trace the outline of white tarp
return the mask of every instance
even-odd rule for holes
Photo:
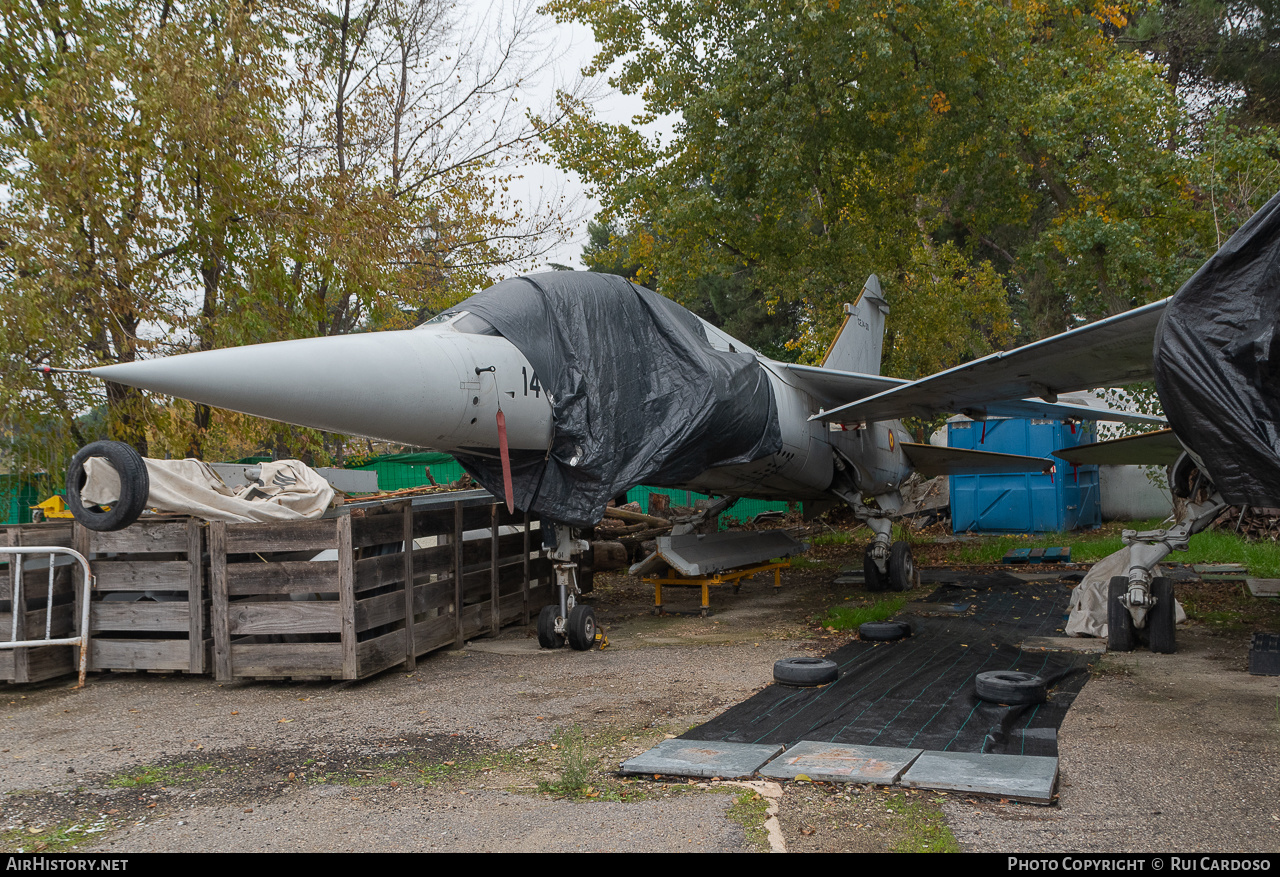
[[[205,520],[242,523],[313,519],[321,517],[334,501],[334,490],[323,477],[299,460],[284,460],[263,463],[257,480],[233,489],[226,486],[210,465],[198,460],[157,460],[144,458],[150,481],[147,506],[161,511],[188,514]],[[115,468],[103,457],[91,457],[85,461],[86,482],[80,494],[85,504],[112,505],[120,496],[120,480]]]
[[[1114,576],[1127,576],[1129,568],[1129,545],[1095,563],[1072,593],[1069,603],[1069,616],[1065,631],[1068,636],[1087,636],[1105,638],[1108,634],[1108,617],[1107,604],[1109,581]],[[1175,599],[1175,624],[1186,621],[1186,615],[1181,605]],[[1165,572],[1158,564],[1153,571],[1153,577],[1164,576]]]

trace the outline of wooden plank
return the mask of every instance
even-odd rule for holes
[[[361,632],[405,619],[405,598],[403,590],[389,593],[357,601],[355,611],[355,629]]]
[[[91,554],[108,553],[141,553],[186,552],[188,547],[187,524],[183,521],[168,523],[150,523],[138,522],[124,529],[110,532],[88,531],[88,547]]]
[[[499,574],[499,504],[494,504],[491,508],[490,563],[490,601],[492,606],[491,623],[491,633],[495,636],[500,632],[501,624],[498,608]]]
[[[72,523],[48,523],[21,525],[14,528],[16,538],[12,544],[22,546],[43,546],[74,547],[74,529]]]
[[[403,542],[403,523],[399,514],[384,514],[365,517],[352,520],[352,543],[354,548],[361,548],[370,546]]]
[[[336,594],[339,587],[339,561],[287,561],[283,562],[250,562],[226,564],[227,591],[229,596],[305,593],[325,593]]]
[[[365,678],[394,666],[404,664],[404,648],[405,630],[390,632],[381,636],[372,638],[358,644],[358,653],[360,678]]]
[[[5,629],[10,643],[29,639],[26,614],[23,610],[26,598],[20,583],[25,583],[25,577],[22,573],[21,556],[11,557],[8,567],[9,591],[11,604],[10,613]],[[12,656],[10,674],[14,682],[23,683],[28,681],[28,649],[4,650]],[[5,533],[5,544],[15,548],[20,541],[20,533],[15,530],[10,530]]]
[[[438,581],[415,585],[413,616],[437,611],[447,615],[453,603],[454,591],[452,579]]]
[[[413,672],[416,668],[416,655],[414,641],[413,609],[415,591],[414,582],[413,519],[412,503],[407,503],[401,513],[402,537],[405,545],[400,555],[402,562],[402,578],[403,616],[406,620],[403,639],[405,665],[407,672]]]
[[[356,650],[355,605],[355,589],[353,559],[354,553],[352,541],[352,522],[350,517],[345,515],[337,519],[337,548],[339,567],[339,604],[341,608],[341,616],[342,674],[344,679],[358,679],[358,663]]]
[[[237,644],[232,646],[232,656],[235,673],[238,678],[272,676],[311,675],[340,676],[343,671],[343,649],[340,643],[264,644]]]
[[[93,638],[90,643],[88,666],[90,670],[145,670],[150,669],[185,670],[189,668],[189,643],[184,640],[147,640],[104,638]]]
[[[343,515],[338,518],[312,521],[295,521],[228,525],[225,547],[228,553],[260,553],[280,551],[321,550],[335,548],[338,544],[337,536],[338,522],[345,519],[350,522],[349,516]]]
[[[487,602],[464,607],[462,611],[458,614],[464,634],[465,639],[475,638],[485,632],[489,607]]]
[[[208,530],[210,565],[210,594],[211,598],[210,623],[214,646],[214,670],[216,681],[225,682],[233,680],[232,670],[231,649],[227,610],[228,606],[228,571],[226,541],[226,524],[222,522],[210,522]]]
[[[433,547],[413,550],[415,575],[420,578],[424,573],[433,574],[438,574],[452,571],[455,550],[450,543]]]
[[[186,601],[165,603],[147,602],[94,602],[90,607],[90,632],[109,631],[130,632],[134,631],[187,633],[189,626],[189,608]]]
[[[227,608],[229,632],[232,636],[247,635],[338,633],[343,631],[340,603],[331,602],[297,602],[289,601],[258,603],[257,602],[231,602]]]
[[[523,606],[523,623],[527,625],[530,623],[530,570],[531,538],[530,517],[527,511],[523,519],[522,542]]]
[[[188,521],[187,534],[188,538],[187,555],[189,559],[188,606],[189,672],[202,674],[207,672],[206,657],[208,651],[205,644],[207,627],[206,620],[205,591],[203,555],[204,527],[194,518]]]
[[[402,552],[395,554],[364,558],[354,563],[354,577],[356,593],[403,582],[405,561]]]
[[[190,560],[156,560],[138,559],[122,560],[96,559],[91,561],[91,568],[96,581],[96,591],[128,591],[167,590],[189,592],[193,565]],[[193,566],[200,567],[198,558]],[[199,552],[194,557],[199,558]]]
[[[35,683],[77,672],[77,648],[70,646],[41,646],[20,650],[26,653],[26,683]]]
[[[454,641],[454,620],[452,615],[441,615],[414,624],[414,636],[419,656],[452,645]]]
[[[463,534],[464,530],[463,521],[464,517],[462,503],[454,503],[454,532],[452,538],[453,542],[454,560],[453,578],[454,586],[455,646],[461,648],[465,642],[461,610],[463,603],[464,576],[463,565]]]

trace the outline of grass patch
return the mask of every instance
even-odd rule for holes
[[[893,828],[898,836],[893,845],[893,851],[913,853],[926,852],[937,852],[956,853],[961,852],[959,845],[946,823],[944,816],[937,805],[941,799],[930,802],[909,799],[906,795],[890,795],[885,807],[895,814]]]
[[[64,822],[54,826],[39,829],[21,828],[0,831],[0,851],[11,853],[57,853],[73,851],[78,845],[95,838],[93,837],[114,827],[106,820],[102,819],[93,823]]]
[[[908,601],[904,595],[880,600],[869,606],[838,606],[831,608],[821,620],[822,626],[842,630],[857,629],[861,624],[872,621],[884,621],[896,615]]]
[[[829,567],[832,565],[829,561],[811,559],[806,557],[797,555],[790,558],[791,568],[799,570]]]
[[[164,786],[176,785],[194,780],[194,774],[217,769],[212,765],[198,765],[177,764],[168,766],[147,765],[137,771],[121,774],[108,780],[105,784],[111,788],[136,788],[155,785]]]
[[[982,537],[972,542],[958,543],[947,559],[955,562],[973,564],[996,564],[1012,549],[1071,546],[1072,561],[1088,563],[1097,561],[1121,549],[1123,545],[1120,531],[1127,529],[1142,531],[1169,527],[1162,519],[1147,520],[1108,525],[1099,531],[1046,534],[1032,537],[1013,535]],[[1170,562],[1195,563],[1239,563],[1246,566],[1251,575],[1268,578],[1280,577],[1280,547],[1270,542],[1248,542],[1233,532],[1215,530],[1202,532],[1190,538],[1188,552],[1175,552],[1169,556]]]
[[[555,780],[539,782],[538,788],[540,792],[558,797],[598,797],[598,792],[591,783],[598,758],[589,753],[586,741],[580,728],[576,725],[571,728],[557,731],[551,741],[557,753],[559,775]]]
[[[771,852],[765,821],[768,816],[768,802],[763,796],[751,789],[744,789],[737,794],[733,803],[726,812],[726,816],[734,822],[742,826],[749,844],[762,852]]]
[[[844,545],[852,543],[854,540],[851,534],[843,531],[832,531],[834,532],[823,533],[812,536],[809,540],[810,544],[815,547],[834,545]]]

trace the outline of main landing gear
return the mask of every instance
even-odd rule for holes
[[[1113,651],[1131,651],[1136,647],[1141,631],[1145,631],[1146,643],[1153,653],[1173,653],[1176,649],[1175,635],[1176,609],[1172,582],[1166,578],[1153,576],[1154,567],[1173,551],[1187,551],[1189,537],[1205,529],[1226,506],[1226,502],[1206,474],[1185,451],[1169,469],[1169,480],[1173,494],[1182,501],[1173,527],[1142,532],[1127,530],[1122,533],[1122,540],[1130,549],[1128,575],[1112,577],[1108,589],[1108,648]]]
[[[570,528],[564,525],[543,523],[550,526],[555,536],[555,545],[547,550],[555,571],[559,602],[544,607],[538,616],[537,635],[541,648],[561,648],[567,643],[573,650],[584,651],[595,646],[597,631],[594,611],[590,606],[576,602],[581,596],[577,579],[578,564],[572,561],[573,554],[580,554],[589,547],[585,541],[573,539]]]

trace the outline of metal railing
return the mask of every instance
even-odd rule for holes
[[[93,578],[87,559],[73,549],[53,546],[23,546],[19,547],[0,547],[0,557],[11,556],[10,575],[12,586],[12,623],[9,641],[0,642],[0,649],[12,649],[59,645],[80,646],[78,688],[84,685],[88,659],[90,602]],[[23,590],[25,572],[23,558],[27,555],[48,555],[48,579],[44,638],[18,640],[19,622],[26,614]],[[52,637],[56,572],[58,568],[76,564],[83,570],[82,591],[79,601],[80,613],[78,636],[70,637]],[[72,563],[58,564],[55,558],[59,555],[70,557]]]

